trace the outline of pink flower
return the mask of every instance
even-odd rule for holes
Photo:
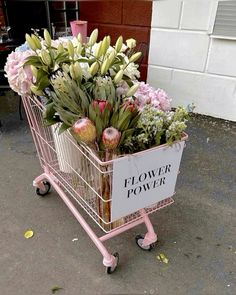
[[[96,138],[96,128],[92,121],[87,118],[81,118],[75,122],[71,128],[74,138],[79,142],[81,141],[85,143],[85,144],[89,144],[94,142]]]
[[[102,142],[105,148],[105,149],[109,150],[113,150],[117,148],[118,145],[120,140],[121,134],[117,129],[113,127],[109,127],[104,130],[102,134]]]
[[[96,99],[98,100],[94,100],[92,103],[92,105],[95,109],[96,106],[98,106],[101,113],[103,113],[106,107],[108,107],[109,111],[110,109],[111,111],[112,107],[106,100],[102,100]]]
[[[12,52],[8,55],[6,64],[5,65],[4,69],[6,73],[6,77],[8,78],[8,82],[11,88],[20,95],[26,95],[31,93],[30,88],[32,84],[33,76],[31,71],[30,66],[23,67],[24,62],[27,57],[34,54],[34,52],[30,50],[26,50],[28,51],[20,52]]]
[[[130,111],[130,113],[133,113],[136,109],[137,111],[137,107],[135,103],[131,100],[128,100],[124,102],[121,106],[121,108],[122,108],[126,111]]]
[[[171,107],[171,103],[170,105],[171,100],[168,97],[165,91],[161,89],[157,89],[155,92],[157,98],[159,102],[159,109],[163,110],[164,111],[170,111]]]
[[[165,91],[161,89],[159,89],[155,90],[154,88],[149,85],[144,83],[144,82],[139,83],[139,88],[135,94],[136,99],[135,102],[141,112],[145,105],[150,104],[154,107],[163,111],[169,111],[171,108],[171,104],[170,106],[171,99],[169,99]]]

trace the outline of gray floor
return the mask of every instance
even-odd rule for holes
[[[0,118],[2,122],[0,137],[0,295],[42,295],[51,294],[54,286],[63,287],[56,294],[66,295],[83,294],[116,294],[213,295],[236,295],[236,201],[236,158],[235,154],[236,138],[236,124],[205,117],[195,117],[189,125],[188,132],[190,137],[181,164],[181,173],[178,179],[176,201],[173,205],[154,214],[151,218],[159,236],[159,245],[151,252],[145,253],[135,245],[134,238],[136,234],[144,232],[144,227],[140,226],[107,242],[108,248],[112,251],[118,251],[120,255],[119,268],[112,276],[105,275],[100,254],[68,210],[53,191],[47,198],[36,198],[31,180],[41,172],[26,120],[20,122],[17,110],[17,97],[12,96],[8,98],[0,99]],[[34,229],[35,236],[27,241],[22,234],[29,228]],[[168,264],[161,263],[156,257],[159,253],[163,253],[170,259]],[[91,223],[96,232],[100,233],[95,224]],[[73,242],[74,237],[79,239]]]

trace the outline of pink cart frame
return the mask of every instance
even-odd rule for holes
[[[112,202],[112,197],[108,200],[104,200],[99,193],[93,186],[94,180],[90,181],[84,176],[89,175],[95,176],[95,174],[104,173],[103,167],[111,167],[113,161],[107,162],[102,162],[85,147],[78,146],[68,134],[64,135],[70,146],[70,150],[74,153],[78,153],[85,164],[86,169],[90,169],[86,173],[80,170],[76,170],[68,160],[61,159],[59,151],[55,146],[55,138],[53,135],[52,127],[45,126],[43,119],[43,114],[44,106],[37,97],[26,96],[22,98],[27,117],[41,166],[44,172],[33,181],[33,185],[37,188],[37,192],[41,192],[45,190],[45,179],[49,182],[64,202],[103,256],[103,263],[106,268],[107,273],[111,273],[115,270],[118,263],[118,255],[109,253],[103,242],[118,235],[123,232],[143,223],[146,225],[147,231],[141,240],[136,238],[137,245],[146,250],[151,249],[153,244],[157,241],[157,236],[154,230],[148,215],[173,203],[175,201],[170,197],[151,206],[142,209],[122,219],[122,224],[112,222],[108,222],[101,217],[96,210],[97,200],[101,202]],[[80,213],[77,205],[80,205],[85,211],[98,225],[106,234],[98,237]],[[63,172],[60,165],[62,161],[67,168],[67,173]],[[185,133],[180,141],[184,141],[188,138]],[[106,173],[112,174],[112,170],[106,169]],[[85,197],[86,192],[91,198]]]

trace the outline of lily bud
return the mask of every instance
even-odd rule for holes
[[[98,72],[99,66],[98,62],[94,62],[90,67],[89,70],[89,74],[90,72],[91,76],[93,76]]]
[[[110,36],[106,36],[103,38],[102,45],[102,51],[104,56],[105,54],[106,53],[108,48],[109,48],[110,44]]]
[[[127,91],[126,96],[126,97],[130,97],[134,95],[138,89],[139,87],[139,83],[138,83],[134,85]]]
[[[90,36],[89,39],[88,45],[91,46],[92,46],[96,43],[98,36],[98,29],[97,29],[93,30],[93,31]]]
[[[114,60],[116,56],[116,52],[114,49],[110,54],[108,58],[110,63],[111,64]]]
[[[59,44],[57,49],[58,53],[63,53],[65,51],[63,45],[61,43]]]
[[[117,53],[119,53],[122,47],[123,43],[123,38],[121,35],[117,40],[115,45],[115,49]]]
[[[69,55],[73,58],[74,58],[74,48],[73,44],[69,39],[67,42],[67,47]]]
[[[102,42],[100,41],[97,46],[95,52],[95,56],[96,58],[100,58],[103,54],[102,49]]]
[[[77,60],[74,64],[74,68],[76,73],[77,78],[82,78],[82,69],[78,61]]]
[[[38,71],[36,67],[32,65],[30,66],[31,70],[31,71],[34,77],[37,79],[37,75]]]
[[[111,38],[108,34],[107,38],[107,42],[108,46],[109,49],[111,42]]]
[[[133,49],[135,46],[136,48],[136,40],[132,38],[126,40],[126,44],[128,48]]]
[[[109,59],[106,59],[103,63],[101,67],[101,74],[104,75],[107,71],[110,65],[110,63]]]
[[[115,75],[113,82],[114,81],[115,84],[118,84],[121,80],[123,76],[124,72],[125,71],[121,70]]]
[[[81,55],[82,49],[82,45],[83,44],[79,43],[78,44],[75,51],[77,55]]]
[[[39,39],[36,35],[32,34],[31,37],[35,44],[37,48],[37,49],[41,49],[42,47]]]
[[[142,53],[140,52],[136,52],[138,53],[135,53],[130,57],[129,62],[135,62],[136,61],[141,57]]]
[[[41,56],[43,63],[47,65],[48,66],[50,66],[52,62],[50,54],[44,49],[42,49],[41,52]]]
[[[77,37],[78,42],[81,43],[82,43],[83,39],[82,41],[82,36],[80,32]]]
[[[77,76],[76,78],[75,68],[74,70],[74,66],[72,63],[69,67],[69,71],[72,78],[72,79],[76,80]]]
[[[51,37],[47,29],[44,29],[44,36],[45,42],[48,47],[51,47]]]
[[[29,34],[25,34],[25,38],[27,43],[31,50],[32,49],[34,51],[36,51],[38,49],[34,41],[30,36]]]

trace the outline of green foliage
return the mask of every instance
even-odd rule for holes
[[[139,118],[135,124],[134,123],[135,128],[132,134],[127,136],[121,143],[120,148],[122,152],[131,153],[141,151],[152,147],[158,145],[165,143],[171,144],[175,141],[181,139],[183,131],[187,128],[186,123],[189,118],[189,113],[182,107],[178,107],[175,111],[168,112],[164,112],[157,109],[149,105],[146,105]]]

